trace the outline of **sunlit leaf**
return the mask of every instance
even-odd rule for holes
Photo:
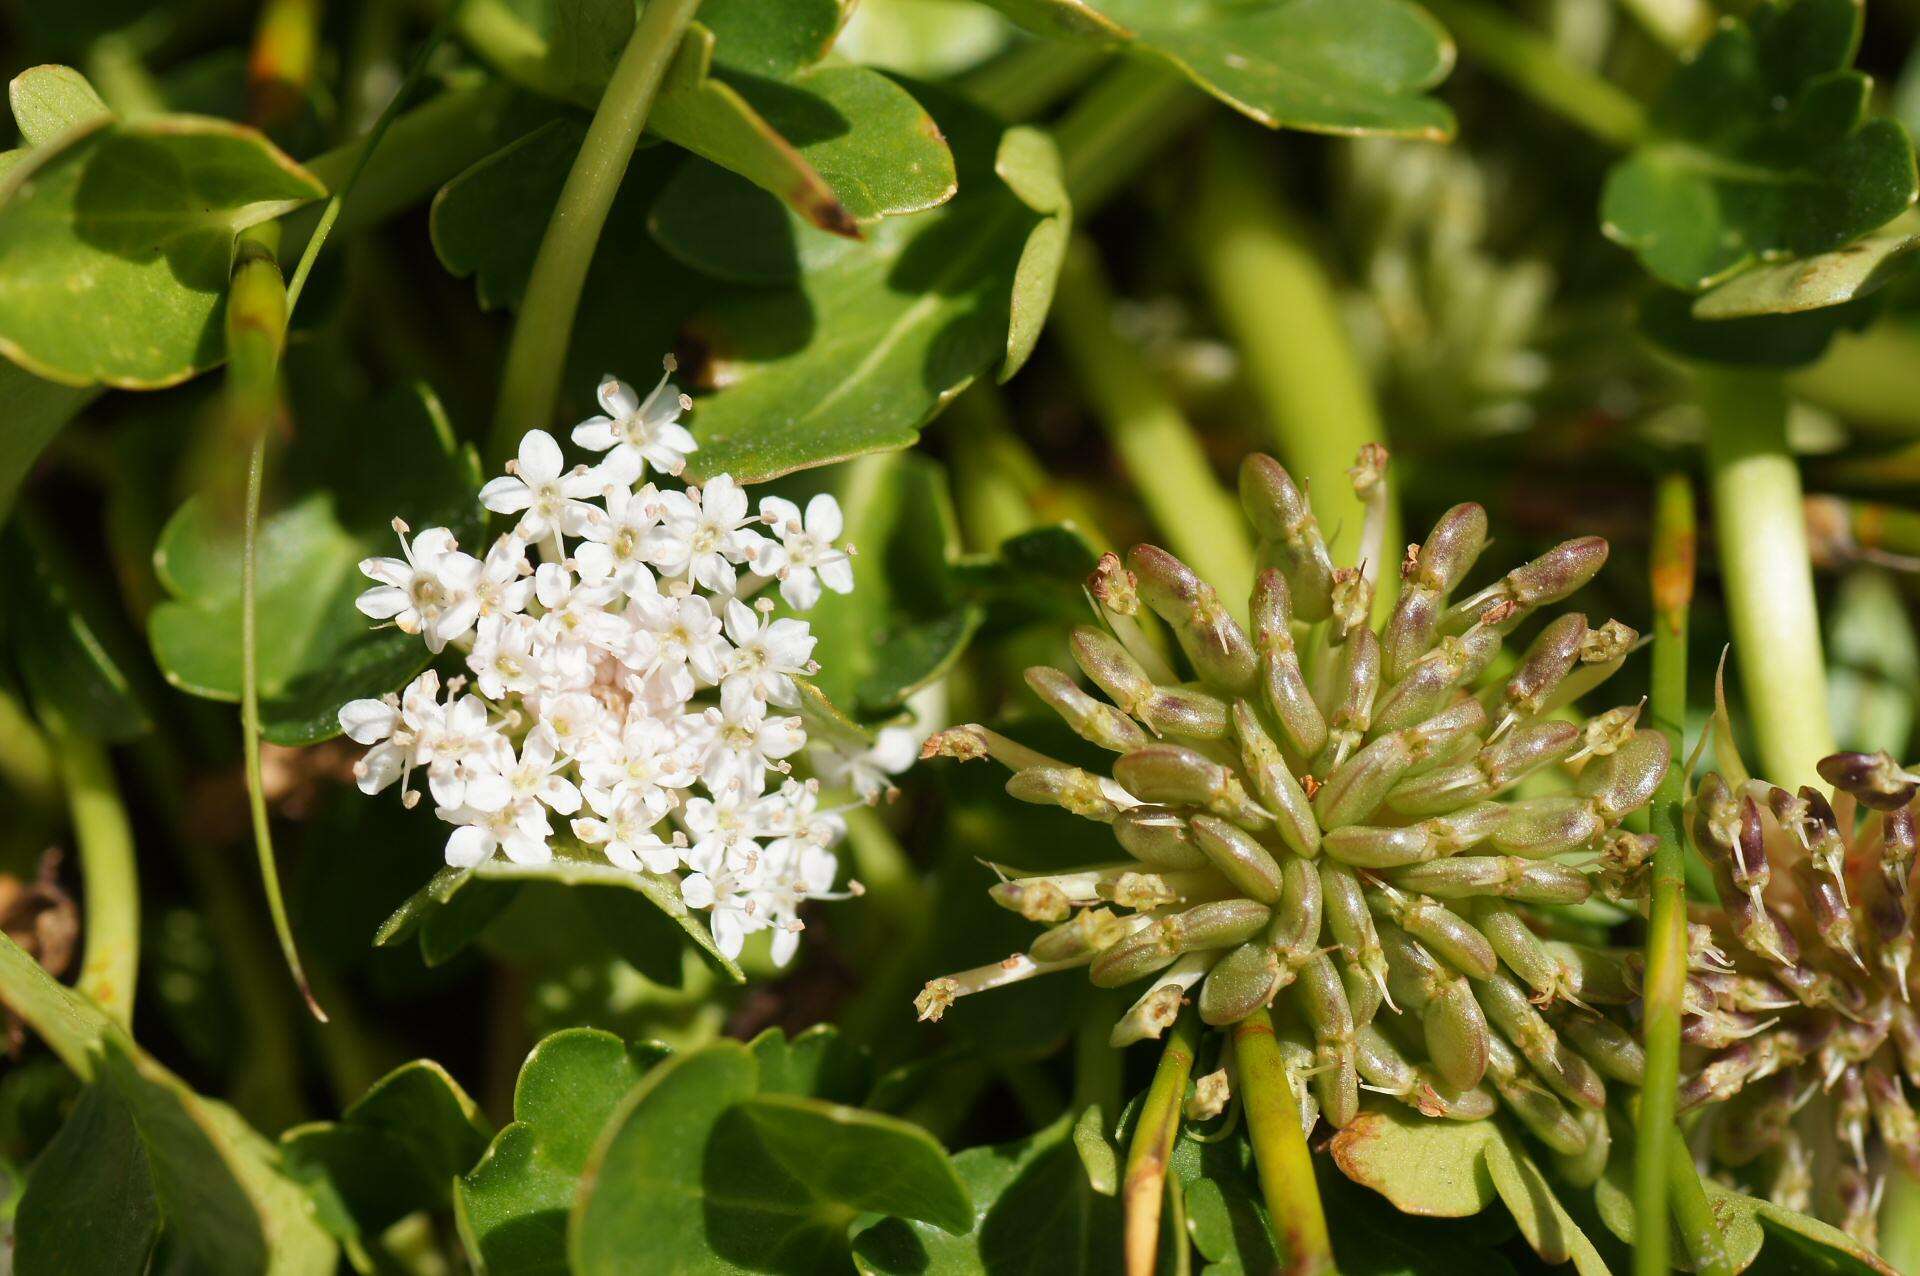
[[[1872,293],[1905,271],[1920,243],[1920,234],[1870,235],[1838,249],[1810,257],[1754,267],[1703,294],[1693,303],[1692,314],[1700,320],[1719,320],[1770,314],[1789,314],[1841,305]]]
[[[24,141],[30,146],[42,145],[54,140],[70,129],[110,115],[109,109],[83,75],[73,68],[59,65],[43,65],[30,68],[17,76],[9,83],[8,98],[14,121]]]
[[[1370,1107],[1335,1136],[1331,1151],[1341,1170],[1355,1182],[1376,1190],[1405,1213],[1439,1217],[1466,1217],[1484,1210],[1496,1197],[1496,1188],[1484,1162],[1484,1149],[1502,1136],[1492,1122],[1458,1122],[1429,1119],[1399,1107]]]

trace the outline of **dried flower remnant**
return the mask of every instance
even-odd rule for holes
[[[1833,795],[1805,785],[1796,793],[1756,780],[1734,787],[1717,775],[1705,776],[1687,810],[1691,840],[1713,868],[1719,904],[1696,907],[1683,1026],[1687,1046],[1681,1108],[1707,1106],[1713,1158],[1721,1176],[1793,1209],[1827,1218],[1870,1247],[1877,1243],[1877,1217],[1886,1176],[1897,1165],[1920,1174],[1920,1127],[1908,1086],[1920,1087],[1920,1021],[1913,1001],[1913,886],[1919,777],[1885,754],[1839,753],[1823,759],[1818,769]]]
[[[1614,954],[1547,942],[1528,922],[1527,906],[1580,903],[1592,889],[1584,864],[1652,794],[1671,761],[1663,734],[1637,730],[1631,705],[1579,726],[1557,712],[1612,673],[1635,637],[1616,621],[1594,629],[1577,613],[1546,623],[1503,677],[1491,672],[1508,635],[1534,611],[1572,595],[1604,565],[1608,546],[1598,538],[1573,539],[1455,602],[1486,541],[1486,513],[1476,504],[1456,505],[1402,561],[1400,598],[1377,633],[1367,622],[1372,590],[1365,571],[1333,565],[1305,497],[1278,463],[1256,455],[1241,468],[1241,500],[1262,544],[1245,627],[1226,599],[1172,555],[1148,544],[1103,560],[1089,586],[1108,626],[1075,629],[1070,650],[1094,693],[1061,669],[1030,669],[1027,682],[1085,740],[1118,756],[1106,776],[1055,761],[979,725],[957,726],[928,740],[926,755],[995,759],[1013,770],[1009,793],[1109,824],[1124,857],[1077,871],[1032,876],[1004,868],[993,898],[1047,927],[1025,955],[932,981],[916,1002],[923,1018],[937,1019],[957,998],[1054,970],[1083,967],[1097,986],[1144,988],[1111,1033],[1115,1047],[1162,1035],[1189,1002],[1208,1025],[1227,1026],[1270,1004],[1312,1094],[1302,1117],[1344,1127],[1356,1114],[1363,1088],[1393,1096],[1427,1116],[1477,1120],[1504,1106],[1554,1152],[1579,1157],[1605,1136],[1606,1079],[1632,1080],[1639,1050],[1621,1030],[1591,1027],[1592,1005],[1631,997]],[[1184,679],[1144,642],[1136,618],[1143,605],[1168,626],[1191,673]],[[1384,450],[1368,448],[1351,472],[1364,500],[1384,487]],[[1558,773],[1559,789],[1518,800],[1508,795],[1524,778]]]
[[[647,474],[678,475],[696,443],[678,419],[691,404],[665,377],[645,399],[611,377],[598,394],[605,413],[575,427],[574,443],[603,454],[597,464],[568,466],[556,439],[530,430],[506,473],[481,489],[481,504],[515,522],[477,559],[441,527],[410,531],[396,519],[403,557],[369,559],[360,567],[379,584],[359,598],[359,609],[458,656],[466,668],[448,679],[432,668],[395,695],[351,702],[340,710],[341,728],[368,751],[353,768],[360,788],[373,794],[399,781],[407,806],[417,803],[422,773],[437,816],[453,827],[444,851],[449,865],[476,866],[499,854],[522,865],[549,863],[558,843],[631,872],[673,876],[688,907],[705,913],[719,949],[735,957],[748,934],[771,928],[773,960],[784,965],[798,946],[800,904],[834,895],[843,818],[820,801],[823,783],[874,801],[913,751],[893,740],[857,756],[808,739],[795,680],[817,672],[810,625],[755,594],[772,585],[796,612],[854,584],[834,497],[816,495],[802,514],[787,500],[767,496],[753,513],[745,490],[724,474],[697,486],[658,485]],[[809,757],[816,779],[795,776],[794,760]]]

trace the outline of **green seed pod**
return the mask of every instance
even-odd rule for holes
[[[1351,1006],[1347,999],[1337,968],[1324,951],[1312,953],[1301,966],[1292,991],[1305,1019],[1320,1041],[1351,1039],[1355,1027]]]
[[[1435,636],[1445,603],[1435,591],[1413,586],[1403,590],[1380,636],[1383,661],[1382,672],[1389,684],[1401,681],[1421,657],[1428,652]]]
[[[1291,606],[1284,579],[1278,571],[1267,570],[1257,578],[1251,604],[1255,646],[1260,659],[1256,687],[1295,756],[1310,760],[1326,745],[1327,724],[1306,683],[1296,651],[1291,626]]]
[[[1255,798],[1274,814],[1275,832],[1291,851],[1310,858],[1319,855],[1320,831],[1308,798],[1250,704],[1243,700],[1235,702],[1232,712],[1234,731],[1240,743],[1243,768]]]
[[[1255,454],[1244,461],[1239,474],[1240,499],[1247,516],[1261,538],[1261,564],[1277,567],[1285,577],[1297,616],[1310,624],[1330,616],[1333,566],[1310,506],[1285,469],[1270,457]]]
[[[1107,909],[1082,909],[1067,921],[1043,933],[1033,941],[1027,951],[1036,962],[1052,962],[1072,960],[1098,953],[1110,947],[1127,933],[1127,924]]]
[[[1498,653],[1503,641],[1498,633],[1488,628],[1477,628],[1458,638],[1449,638],[1417,661],[1380,698],[1374,709],[1372,731],[1393,731],[1426,720],[1445,705],[1455,688],[1478,677]]]
[[[1497,968],[1497,960],[1490,942],[1468,921],[1434,900],[1418,896],[1409,897],[1388,889],[1366,891],[1367,904],[1375,914],[1391,920],[1446,964],[1474,979],[1489,978]]]
[[[1177,869],[1195,869],[1207,866],[1210,862],[1205,854],[1194,842],[1187,820],[1192,811],[1142,804],[1120,812],[1111,825],[1121,846],[1137,859],[1158,868]]]
[[[1524,725],[1508,733],[1487,749],[1479,761],[1497,791],[1502,791],[1545,766],[1564,760],[1579,747],[1582,732],[1573,723],[1550,721]]]
[[[1119,757],[1114,764],[1114,777],[1125,790],[1143,800],[1166,805],[1200,807],[1255,833],[1273,828],[1273,816],[1253,802],[1231,769],[1186,746],[1160,744],[1149,746]]]
[[[1137,579],[1139,596],[1170,628],[1202,681],[1237,695],[1252,687],[1258,661],[1250,639],[1221,601],[1216,591],[1176,557],[1158,546],[1136,545],[1127,554],[1127,566]]]
[[[1591,802],[1597,815],[1608,824],[1615,823],[1651,800],[1671,761],[1672,742],[1664,732],[1656,730],[1635,731],[1617,750],[1588,766],[1579,779],[1577,791]]]
[[[1487,1086],[1457,1087],[1446,1081],[1435,1068],[1423,1065],[1418,1070],[1421,1081],[1410,1100],[1422,1115],[1465,1122],[1486,1120],[1498,1111],[1499,1101]]]
[[[1325,776],[1343,762],[1365,737],[1370,728],[1372,712],[1380,684],[1382,659],[1379,644],[1370,630],[1355,631],[1336,651],[1323,687],[1316,682],[1316,699],[1328,724],[1328,743],[1312,764],[1316,773]]]
[[[1570,866],[1549,862],[1535,862],[1513,857],[1487,856],[1460,856],[1412,866],[1391,873],[1388,880],[1402,889],[1446,899],[1491,895],[1539,903],[1570,904],[1583,902],[1591,894],[1591,887],[1585,876]]]
[[[1433,860],[1442,853],[1430,827],[1424,823],[1399,827],[1381,827],[1366,825],[1348,825],[1330,830],[1322,840],[1322,846],[1329,857],[1351,867],[1372,869],[1401,867]]]
[[[1644,1048],[1627,1030],[1611,1020],[1597,1015],[1576,1010],[1559,1018],[1561,1034],[1604,1076],[1638,1088],[1643,1083],[1645,1064]]]
[[[1517,1117],[1530,1133],[1552,1152],[1560,1156],[1578,1157],[1588,1149],[1588,1135],[1586,1129],[1574,1112],[1553,1095],[1523,1081],[1513,1082],[1495,1081],[1494,1085],[1508,1109]]]
[[[1121,643],[1106,631],[1090,626],[1083,625],[1074,627],[1069,636],[1069,647],[1075,661],[1090,680],[1103,691],[1122,711],[1131,713],[1151,696],[1154,689],[1152,679]]]
[[[1340,978],[1357,1027],[1371,1023],[1377,1014],[1384,998],[1384,957],[1381,961],[1382,972],[1377,979],[1364,968],[1349,960],[1339,963]]]
[[[1232,946],[1249,940],[1266,929],[1273,915],[1270,907],[1249,899],[1232,899],[1204,903],[1164,919],[1161,923],[1167,933],[1168,942],[1181,952]]]
[[[1414,1065],[1381,1029],[1374,1025],[1357,1028],[1354,1039],[1356,1065],[1361,1076],[1373,1087],[1390,1094],[1405,1096],[1411,1093],[1419,1082],[1419,1075]]]
[[[1328,1123],[1337,1129],[1347,1127],[1359,1114],[1359,1078],[1352,1039],[1321,1041],[1316,1048],[1313,1081],[1314,1094]]]
[[[1584,537],[1570,540],[1508,573],[1503,579],[1451,608],[1441,622],[1442,632],[1464,632],[1493,604],[1512,601],[1516,608],[1504,623],[1508,628],[1537,607],[1563,600],[1590,581],[1608,559],[1608,543],[1601,537]]]
[[[1154,732],[1163,736],[1201,740],[1224,739],[1228,729],[1227,707],[1225,702],[1203,691],[1192,688],[1155,686],[1144,700],[1134,707],[1133,713]]]
[[[1210,970],[1201,986],[1198,1007],[1202,1021],[1215,1027],[1236,1023],[1271,1000],[1280,985],[1281,967],[1277,957],[1269,946],[1260,942],[1246,942],[1228,951]]]
[[[1528,999],[1520,984],[1502,973],[1475,985],[1473,991],[1488,1021],[1493,1023],[1555,1091],[1578,1105],[1594,1108],[1605,1106],[1605,1087],[1596,1069],[1563,1041]]]
[[[1151,742],[1145,731],[1134,720],[1111,705],[1094,699],[1079,688],[1067,674],[1051,667],[1038,666],[1027,669],[1025,676],[1028,685],[1061,716],[1078,735],[1099,747],[1122,753],[1145,746]]]
[[[1317,948],[1321,929],[1323,906],[1320,878],[1315,863],[1290,855],[1282,865],[1282,895],[1267,940],[1277,951],[1290,970],[1297,970]]]
[[[1406,585],[1385,630],[1384,649],[1389,680],[1397,681],[1432,644],[1447,595],[1456,587],[1484,549],[1487,526],[1486,512],[1478,504],[1466,503],[1451,508],[1436,523],[1418,551],[1409,555]]]
[[[1334,771],[1314,796],[1313,807],[1323,829],[1330,830],[1361,822],[1378,809],[1385,797],[1418,756],[1411,732],[1401,731],[1379,737],[1368,744]]]
[[[1095,986],[1106,988],[1122,987],[1163,969],[1182,954],[1169,935],[1166,918],[1129,935],[1106,949],[1093,961],[1089,969],[1089,977]]]
[[[1217,869],[1233,886],[1260,903],[1271,905],[1279,901],[1282,884],[1281,868],[1271,854],[1248,834],[1237,827],[1210,815],[1197,814],[1190,821],[1193,840]]]
[[[1514,673],[1503,685],[1489,690],[1485,703],[1491,717],[1530,718],[1542,712],[1549,698],[1578,662],[1582,646],[1588,632],[1587,620],[1582,614],[1571,613],[1558,617],[1543,628],[1524,652]]]
[[[1439,1074],[1449,1085],[1459,1089],[1468,1089],[1478,1084],[1486,1069],[1489,1031],[1484,1013],[1474,998],[1471,985],[1465,978],[1457,976],[1445,982],[1427,1002],[1422,1012],[1422,1028],[1428,1055]]]
[[[1580,1153],[1570,1156],[1555,1156],[1554,1161],[1556,1172],[1572,1187],[1584,1189],[1594,1186],[1604,1174],[1611,1153],[1611,1132],[1606,1113],[1582,1109],[1576,1114],[1586,1138],[1586,1147]]]
[[[1507,901],[1493,897],[1482,897],[1474,900],[1474,916],[1477,927],[1488,939],[1501,961],[1527,984],[1536,998],[1549,999],[1562,995],[1564,978],[1561,965],[1546,944]]]
[[[1005,788],[1010,796],[1028,803],[1057,806],[1081,817],[1102,822],[1111,822],[1122,808],[1109,792],[1103,778],[1075,767],[1048,764],[1025,767],[1008,778]]]
[[[1543,859],[1587,846],[1604,831],[1604,822],[1584,798],[1560,795],[1530,799],[1508,805],[1500,827],[1494,831],[1491,840],[1494,848],[1504,853],[1531,859]]]

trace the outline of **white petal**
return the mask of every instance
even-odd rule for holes
[[[530,430],[523,436],[518,449],[519,476],[528,484],[551,481],[559,476],[564,466],[564,457],[556,440],[544,430]]]
[[[836,555],[825,558],[818,564],[817,571],[823,583],[830,589],[837,593],[845,594],[852,591],[855,583],[852,563],[850,558],[843,555]]]
[[[532,502],[532,494],[526,483],[514,476],[503,476],[492,479],[479,491],[479,500],[484,507],[496,513],[514,513],[528,508]]]
[[[805,528],[808,533],[824,542],[838,540],[844,529],[842,512],[836,498],[831,493],[819,493],[810,500],[806,511]]]
[[[398,719],[397,709],[384,701],[376,699],[358,699],[343,705],[338,714],[341,728],[350,739],[359,744],[371,745],[391,735]]]
[[[455,829],[448,839],[445,849],[446,863],[456,867],[473,867],[486,860],[496,844],[493,836],[483,828],[472,825],[464,825]]]
[[[390,619],[411,608],[411,599],[405,590],[392,586],[379,586],[361,593],[356,599],[356,608],[371,619],[382,620]]]
[[[639,406],[639,399],[631,387],[617,378],[610,375],[602,378],[597,390],[597,398],[603,409],[614,416],[625,416],[634,412]]]
[[[383,584],[404,588],[410,584],[413,576],[413,567],[406,560],[390,557],[371,557],[361,561],[357,566],[361,573]]]
[[[818,575],[810,569],[790,569],[781,582],[779,591],[783,599],[796,610],[807,611],[817,604],[821,595],[821,587]]]

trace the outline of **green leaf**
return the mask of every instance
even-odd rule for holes
[[[41,719],[78,734],[106,741],[127,741],[152,729],[152,719],[127,677],[124,649],[98,582],[83,574],[62,545],[39,520],[21,516],[0,533],[0,545],[19,569],[11,605],[7,610],[7,636],[19,673]]]
[[[636,1253],[674,1254],[684,1272],[827,1270],[836,1255],[846,1255],[848,1227],[862,1211],[896,1214],[962,1232],[973,1219],[967,1193],[938,1144],[923,1131],[896,1119],[799,1096],[759,1094],[758,1065],[752,1050],[725,1040],[659,1066],[624,1103],[593,1153],[572,1218],[569,1254],[581,1274],[628,1271]]]
[[[432,247],[444,266],[457,277],[473,277],[481,309],[516,308],[521,300],[543,232],[585,133],[585,124],[574,117],[551,120],[485,158],[442,187],[431,204],[429,231]]]
[[[865,1052],[852,1045],[832,1026],[820,1023],[789,1040],[778,1028],[768,1028],[748,1043],[758,1065],[759,1093],[796,1095],[843,1104],[858,1104],[871,1089],[871,1062]]]
[[[1693,302],[1692,315],[1699,320],[1721,320],[1771,314],[1788,314],[1838,306],[1875,292],[1907,269],[1915,250],[1920,247],[1920,234],[1871,235],[1834,251],[1753,268],[1708,291]]]
[[[853,1239],[858,1269],[873,1276],[1006,1276],[1040,1271],[1088,1276],[1121,1270],[1119,1202],[1094,1193],[1069,1140],[1064,1120],[1026,1139],[1004,1145],[968,1149],[953,1157],[952,1166],[972,1201],[972,1227],[958,1236],[926,1223],[891,1217],[866,1227]]]
[[[962,192],[942,208],[880,222],[860,244],[784,291],[744,291],[718,302],[691,324],[689,336],[702,355],[689,371],[705,384],[722,388],[698,402],[691,422],[702,443],[689,465],[702,476],[725,472],[749,483],[867,453],[909,447],[927,421],[980,373],[1015,358],[1041,317],[1035,310],[1045,291],[1037,275],[1058,259],[1030,242],[1064,220],[1064,208],[1038,209],[995,172],[1005,142],[995,123],[976,108],[942,100],[936,116],[955,152]],[[1026,191],[1046,189],[1034,167],[1042,160],[1026,129],[1005,133],[1020,160],[1009,165]],[[1013,326],[1016,282],[1022,299],[1018,332]]]
[[[556,1033],[537,1043],[522,1067],[514,1093],[514,1121],[500,1131],[475,1167],[455,1183],[456,1217],[468,1255],[493,1276],[567,1272],[566,1228],[579,1180],[598,1137],[623,1100],[667,1054],[661,1046],[627,1044],[609,1032],[576,1027]]]
[[[350,1235],[373,1237],[412,1212],[440,1210],[449,1205],[451,1181],[473,1168],[492,1138],[492,1128],[457,1082],[436,1062],[417,1060],[400,1066],[375,1083],[334,1122],[316,1122],[289,1130],[281,1137],[281,1151],[289,1174],[351,1221]]]
[[[854,0],[782,0],[775,12],[767,0],[706,0],[699,12],[700,22],[714,33],[716,43],[715,64],[744,74],[781,79],[823,59],[854,7]]]
[[[544,865],[522,865],[497,857],[472,868],[444,867],[383,924],[373,940],[378,947],[392,945],[419,933],[423,959],[430,965],[441,963],[466,947],[510,904],[519,886],[529,883],[552,883],[568,887],[627,892],[647,901],[651,908],[628,916],[633,924],[675,925],[717,967],[738,983],[745,980],[737,964],[718,950],[705,924],[683,903],[677,881],[672,876],[630,872],[606,862],[604,857],[566,836],[554,839],[552,863]]]
[[[1504,1133],[1486,1143],[1483,1156],[1496,1191],[1514,1217],[1529,1244],[1546,1263],[1557,1265],[1571,1261],[1580,1276],[1608,1276],[1608,1267],[1591,1242],[1555,1195],[1554,1189],[1531,1159],[1515,1148]]]
[[[0,351],[36,375],[73,385],[100,383],[127,388],[157,388],[184,380],[223,358],[222,305],[235,234],[326,194],[320,183],[254,131],[222,121],[192,117],[153,117],[122,122],[104,118],[64,133],[60,145],[38,148],[0,180]]]
[[[1072,1141],[1093,1190],[1104,1196],[1117,1195],[1120,1179],[1120,1161],[1119,1154],[1105,1127],[1105,1120],[1099,1105],[1093,1105],[1083,1111],[1073,1126]]]
[[[391,520],[400,516],[415,530],[435,525],[451,527],[469,549],[483,552],[477,463],[470,450],[458,446],[437,400],[423,385],[398,389],[341,420],[304,431],[282,471],[304,479],[307,490],[263,523],[259,553],[259,669],[264,737],[278,744],[308,744],[338,735],[337,709],[349,700],[396,691],[430,662],[431,654],[419,637],[376,626],[356,610],[352,600],[369,585],[356,566],[366,556],[397,552]],[[237,518],[224,518],[204,498],[192,498],[170,518],[155,549],[155,571],[171,597],[153,610],[147,628],[156,659],[169,682],[194,695],[235,702],[240,696],[240,529]]]
[[[113,1101],[101,1100],[86,1116],[114,1144],[133,1177],[117,1185],[91,1180],[93,1147],[85,1130],[67,1144],[68,1153],[49,1162],[48,1175],[21,1205],[37,1235],[86,1241],[71,1206],[111,1200],[111,1213],[137,1227],[150,1212],[164,1223],[162,1250],[171,1270],[280,1276],[323,1276],[334,1271],[335,1245],[315,1220],[313,1202],[282,1172],[274,1148],[225,1106],[197,1095],[143,1051],[89,998],[56,982],[12,940],[0,938],[0,1002],[40,1035],[70,1069],[94,1086],[111,1091]],[[23,1272],[76,1270],[61,1261],[64,1253],[24,1244],[17,1253]],[[150,1207],[138,1203],[144,1188],[126,1142],[125,1124],[134,1126],[147,1167]],[[138,1230],[118,1241],[128,1249],[139,1248]],[[102,1270],[83,1258],[77,1270]]]
[[[0,522],[9,517],[19,492],[33,466],[55,435],[101,393],[97,387],[74,387],[39,378],[6,359],[0,357],[0,418],[8,422],[4,434],[0,434]]]
[[[1381,134],[1445,140],[1454,134],[1454,119],[1445,105],[1425,94],[1451,70],[1454,48],[1444,29],[1418,6],[1405,0],[988,0],[1015,21],[1045,36],[1088,38],[1103,43],[1126,42],[1173,65],[1213,96],[1266,126],[1339,134]]]
[[[1693,312],[1691,295],[1662,288],[1642,297],[1638,317],[1641,332],[1669,353],[1683,359],[1734,366],[1791,368],[1812,364],[1824,354],[1833,338],[1841,332],[1864,329],[1878,315],[1882,298],[1871,296],[1819,309],[1777,314],[1760,314],[1744,318],[1700,319]]]
[[[1502,1137],[1492,1121],[1460,1122],[1429,1119],[1395,1106],[1368,1108],[1333,1138],[1332,1151],[1338,1167],[1353,1181],[1377,1191],[1405,1213],[1434,1217],[1466,1217],[1481,1212],[1496,1198],[1496,1188],[1483,1157],[1486,1146]]]
[[[736,173],[696,157],[689,157],[664,186],[650,213],[648,223],[653,238],[671,256],[692,269],[732,283],[763,285],[789,284],[804,274],[829,268],[838,258],[858,248],[858,241],[815,228]]]
[[[1015,269],[1011,291],[1006,356],[996,379],[1003,383],[1016,374],[1032,354],[1048,314],[1071,231],[1071,205],[1062,176],[1060,154],[1050,135],[1038,128],[1016,127],[1004,133],[995,161],[995,173],[1029,207],[1045,217],[1028,236]]]
[[[1912,203],[1917,190],[1913,149],[1898,123],[1867,117],[1870,79],[1848,69],[1860,39],[1860,0],[1796,0],[1788,5],[1761,4],[1745,21],[1730,18],[1698,53],[1676,71],[1655,109],[1649,139],[1608,173],[1601,203],[1604,233],[1636,253],[1647,270],[1672,287],[1696,291],[1719,282],[1757,261],[1830,252],[1889,221]]]
[[[73,68],[59,65],[43,65],[30,68],[16,76],[9,85],[9,102],[15,123],[28,146],[43,145],[56,139],[71,129],[110,116],[111,112],[83,75]]]
[[[59,1133],[36,1162],[13,1223],[20,1272],[79,1270],[85,1261],[99,1271],[146,1271],[163,1222],[151,1160],[128,1102],[111,1085],[87,1085]]]

